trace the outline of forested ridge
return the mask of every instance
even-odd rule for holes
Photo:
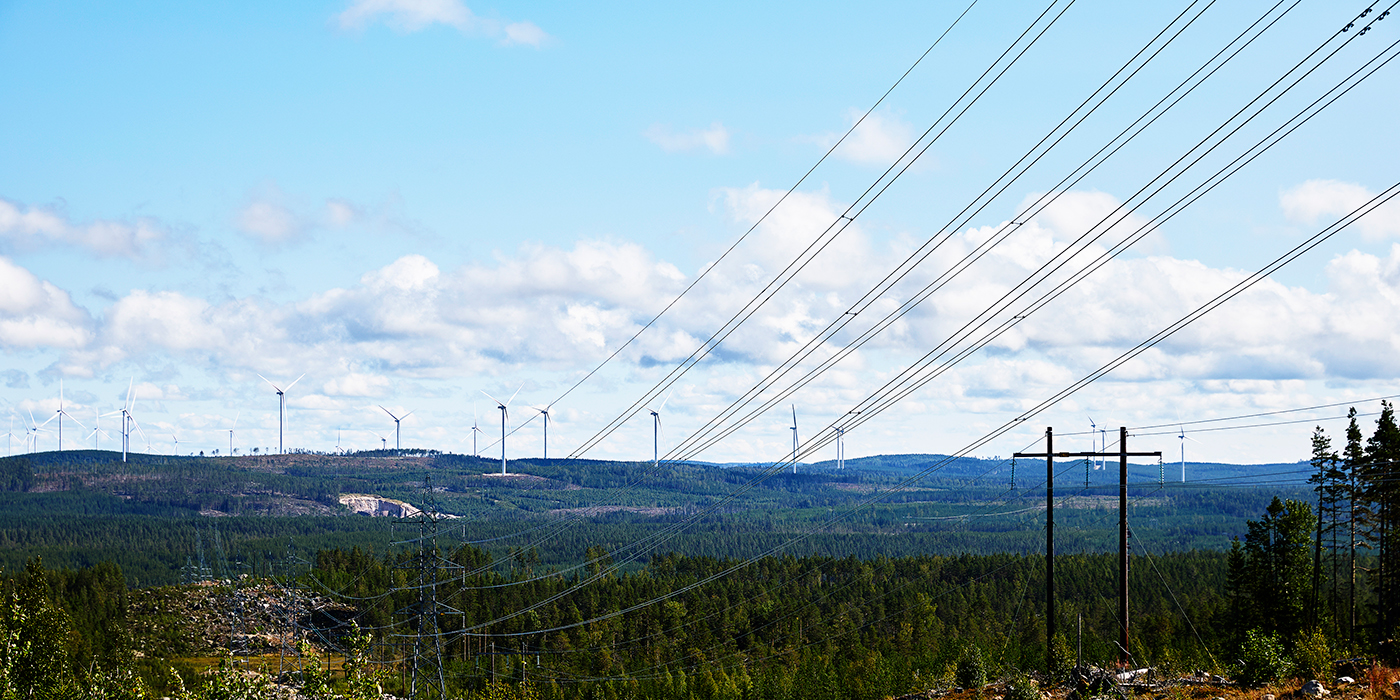
[[[274,677],[242,674],[238,660],[266,658],[274,641],[296,660],[296,674],[277,677],[309,697],[370,697],[373,687],[401,693],[420,639],[411,612],[424,604],[424,562],[432,561],[436,622],[423,632],[438,643],[450,694],[475,698],[769,700],[882,698],[953,684],[974,666],[1000,675],[1035,671],[1051,682],[1062,678],[1080,648],[1086,663],[1113,664],[1120,660],[1114,528],[1119,516],[1099,484],[1057,488],[1057,639],[1047,639],[1043,512],[1035,488],[922,485],[917,497],[865,498],[890,478],[852,473],[775,481],[748,503],[784,507],[567,511],[542,519],[521,506],[544,493],[588,490],[534,485],[514,501],[492,498],[498,483],[458,497],[508,503],[513,517],[439,519],[433,539],[373,518],[242,516],[216,518],[81,510],[85,503],[123,496],[98,492],[15,493],[17,500],[71,498],[69,512],[5,514],[0,532],[9,549],[26,552],[23,565],[6,564],[0,632],[0,693],[41,687],[67,688],[73,697],[146,697],[155,692],[211,699],[240,686],[267,693]],[[1292,675],[1330,675],[1338,658],[1395,659],[1395,464],[1400,463],[1400,434],[1391,405],[1385,405],[1369,439],[1354,418],[1338,448],[1320,428],[1313,436],[1306,485],[1193,490],[1140,482],[1129,489],[1131,663],[1171,670],[1209,669],[1250,685]],[[198,618],[213,637],[199,643],[234,650],[213,672],[171,631]],[[685,467],[716,492],[744,477],[740,470]],[[134,576],[101,552],[133,551],[143,574]],[[433,477],[405,467],[393,477],[403,487]],[[20,487],[54,477],[21,471],[9,482]],[[630,480],[624,464],[599,484]],[[36,555],[38,548],[70,559],[56,565]],[[161,572],[182,585],[137,589],[160,581]]]

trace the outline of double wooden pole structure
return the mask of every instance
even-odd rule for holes
[[[1045,457],[1047,470],[1046,487],[1046,671],[1053,671],[1053,642],[1058,629],[1055,607],[1054,560],[1054,460],[1056,456],[1065,458],[1106,456],[1109,452],[1055,452],[1053,448],[1053,428],[1046,427],[1046,451],[1042,453],[1014,453],[1013,458]],[[1127,427],[1120,427],[1119,455],[1119,615],[1121,626],[1120,648],[1122,665],[1127,666],[1129,642],[1128,584],[1127,468],[1129,456],[1161,456],[1162,452],[1128,452],[1127,447]]]

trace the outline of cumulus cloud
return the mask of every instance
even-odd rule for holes
[[[75,223],[57,209],[33,206],[28,207],[0,198],[0,238],[10,249],[25,251],[60,245],[75,246],[101,258],[122,257],[135,259],[149,256],[152,247],[166,235],[163,226],[150,218],[141,218],[132,223],[109,220],[97,220],[85,223]]]
[[[717,155],[723,155],[729,153],[730,132],[719,122],[713,122],[708,129],[693,129],[686,131],[675,131],[671,127],[655,124],[648,128],[644,135],[647,139],[667,152],[683,152],[703,149]]]
[[[1314,179],[1280,192],[1280,203],[1285,215],[1291,220],[1310,225],[1317,224],[1321,218],[1335,219],[1351,212],[1375,197],[1377,193],[1371,191],[1362,185],[1334,180]],[[1374,241],[1390,237],[1400,236],[1400,202],[1392,200],[1371,212],[1354,224],[1361,231],[1364,238]]]
[[[0,256],[0,346],[8,348],[81,348],[92,340],[92,319],[87,312],[74,305],[69,294],[6,258]]]
[[[407,33],[419,31],[435,24],[440,24],[455,28],[464,33],[497,38],[502,45],[527,45],[537,48],[549,38],[545,32],[533,23],[526,21],[510,22],[477,16],[459,0],[356,0],[335,18],[342,29],[359,30],[377,21],[383,21],[396,31]]]
[[[311,377],[294,399],[305,414],[351,410],[368,398],[392,400],[407,378],[433,388],[432,380],[487,376],[570,377],[607,356],[666,305],[693,278],[637,243],[585,239],[567,247],[533,244],[497,254],[494,261],[449,267],[427,255],[405,255],[364,272],[356,282],[281,304],[254,297],[215,301],[173,291],[133,290],[104,308],[95,323],[62,292],[21,269],[0,268],[0,324],[37,317],[66,332],[0,333],[8,347],[66,349],[64,373],[131,362],[198,369],[222,376]],[[1327,289],[1311,290],[1267,280],[1096,385],[1130,386],[1117,401],[1195,392],[1165,386],[1220,387],[1254,396],[1295,395],[1297,382],[1400,380],[1400,335],[1389,320],[1400,316],[1400,249],[1399,244],[1382,256],[1353,250],[1330,261]],[[1116,259],[934,382],[907,410],[912,414],[1008,412],[1083,375],[1242,279],[1247,272],[1162,255]],[[1118,200],[1102,192],[1067,192],[1040,215],[1015,227],[1011,235],[904,318],[803,391],[810,406],[849,406],[901,367],[948,339],[983,310],[1116,208]],[[836,318],[841,318],[870,285],[901,262],[913,246],[901,239],[886,243],[855,223],[820,252],[800,275],[719,346],[682,395],[687,411],[717,411]],[[692,292],[619,357],[616,374],[644,377],[687,356],[773,279],[845,208],[823,191],[796,192]],[[925,262],[822,345],[807,363],[821,361],[989,240],[998,224],[959,230],[929,254]],[[773,206],[782,192],[755,186],[717,190],[713,206],[736,227],[745,230]],[[1069,268],[1084,264],[1105,250],[1099,243],[1077,252]],[[1109,239],[1124,236],[1142,222],[1132,217],[1115,225]],[[346,220],[358,220],[357,208],[345,202]]]
[[[890,114],[877,112],[869,114],[841,144],[834,154],[838,157],[860,164],[887,166],[895,162],[914,141],[914,130],[912,125]],[[836,144],[843,134],[830,132],[811,138],[814,142],[827,149]],[[848,111],[848,121],[853,125],[865,112],[853,109]]]

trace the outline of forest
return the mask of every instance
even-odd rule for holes
[[[261,697],[275,680],[298,685],[307,697],[370,697],[374,689],[403,694],[430,640],[450,697],[550,700],[683,697],[699,700],[881,699],[985,677],[1033,673],[1054,684],[1078,662],[1109,666],[1119,663],[1116,562],[1110,536],[1119,513],[1089,499],[1095,487],[1057,490],[1080,509],[1057,505],[1057,637],[1047,639],[1043,511],[1034,507],[1034,484],[1015,495],[990,489],[968,503],[933,497],[802,508],[648,513],[617,511],[551,519],[421,518],[416,522],[346,517],[191,518],[187,516],[57,513],[28,525],[8,520],[3,535],[31,552],[22,565],[5,570],[0,628],[0,697],[21,697],[34,688],[67,688],[71,697]],[[1137,484],[1127,516],[1131,535],[1129,664],[1179,672],[1205,668],[1251,686],[1282,677],[1331,677],[1339,659],[1396,660],[1395,488],[1391,467],[1400,457],[1400,434],[1391,405],[1386,404],[1370,437],[1354,419],[1336,443],[1320,429],[1314,432],[1305,486],[1164,492]],[[261,607],[288,611],[293,635],[278,651],[248,649],[252,633],[223,621],[221,660],[171,641],[180,601],[262,601]],[[150,572],[134,577],[115,560],[52,563],[34,548],[65,554],[146,548],[145,571],[166,570],[169,582]],[[297,669],[277,677],[244,674],[239,664],[270,653],[294,656]],[[807,498],[824,492],[797,482],[764,498]],[[1189,546],[1201,533],[1224,540],[1214,547]],[[416,615],[428,589],[434,615]]]

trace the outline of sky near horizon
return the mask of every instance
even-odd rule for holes
[[[342,0],[301,3],[0,2],[0,330],[0,401],[10,425],[6,453],[25,450],[27,422],[52,418],[60,402],[83,427],[64,426],[64,449],[117,446],[116,418],[95,416],[119,409],[134,385],[137,419],[154,453],[228,451],[230,426],[238,454],[276,447],[277,397],[259,375],[283,385],[305,375],[288,394],[287,447],[320,450],[392,446],[394,424],[379,406],[403,414],[403,445],[471,453],[474,420],[482,453],[499,455],[500,416],[487,396],[512,396],[512,429],[558,398],[709,269],[692,291],[598,373],[550,408],[549,456],[565,456],[618,415],[784,270],[928,130],[1049,3],[978,0],[879,107],[731,253],[719,259],[961,15],[969,3],[582,5],[410,0]],[[1389,63],[1165,224],[1149,223],[1167,205],[1400,38],[1400,17],[1338,35],[1366,4],[1183,1],[1151,4],[1060,0],[1044,35],[786,286],[667,393],[662,452],[701,426],[826,326],[930,238],[944,242],[802,365],[820,362],[1009,225],[1009,235],[887,330],[754,421],[693,457],[716,462],[780,460],[790,449],[793,403],[803,438],[833,422],[1057,254],[1081,265],[1142,225],[1150,232],[1128,251],[845,438],[848,455],[957,451],[1157,331],[1399,180],[1397,65]],[[1206,318],[974,454],[990,457],[1033,446],[1044,429],[1160,425],[1400,395],[1400,205],[1384,206]],[[1078,254],[1075,241],[1329,38],[1339,51],[1180,178]],[[1166,26],[1181,34],[1024,174],[968,219],[957,214]],[[1272,8],[1274,25],[1091,175],[1062,189],[1060,179]],[[1188,460],[1255,463],[1307,459],[1312,422],[1195,435]],[[650,460],[652,420],[644,410],[584,456]],[[508,439],[508,455],[539,457],[543,425],[538,418]],[[1317,419],[1340,442],[1342,407],[1251,421]],[[1171,429],[1144,430],[1132,449],[1180,450]],[[1059,197],[1029,220],[1017,216],[1048,191]],[[54,420],[37,435],[39,450],[58,446]],[[1056,448],[1089,449],[1086,434]],[[803,461],[833,458],[827,447]]]

